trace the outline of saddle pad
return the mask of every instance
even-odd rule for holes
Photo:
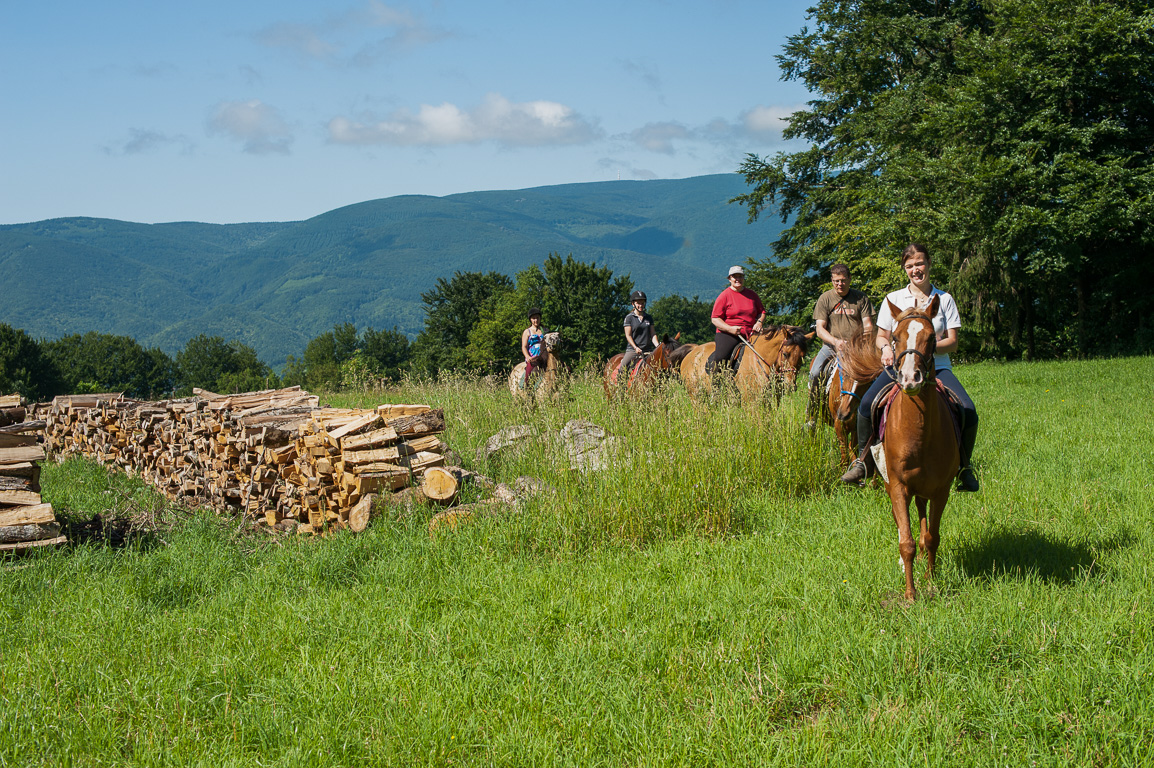
[[[900,390],[895,381],[887,385],[875,400],[873,411],[874,422],[876,426],[877,440],[879,446],[884,439],[886,424],[889,410]],[[933,380],[939,392],[946,400],[957,443],[961,447],[961,405],[956,395],[937,379]]]

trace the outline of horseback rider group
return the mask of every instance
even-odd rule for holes
[[[971,464],[979,417],[971,399],[952,371],[949,353],[957,348],[961,320],[954,298],[929,282],[931,260],[925,245],[913,244],[904,249],[900,262],[909,280],[908,286],[888,294],[878,313],[875,342],[885,375],[877,378],[862,397],[857,420],[858,455],[841,479],[844,483],[859,484],[869,473],[867,450],[873,436],[873,406],[880,393],[893,381],[895,352],[890,341],[895,322],[890,310],[891,303],[898,311],[925,306],[937,295],[940,308],[932,320],[935,336],[934,375],[960,405],[961,462],[957,490],[979,491],[979,484]],[[851,339],[874,334],[874,309],[869,297],[853,287],[848,266],[838,263],[829,268],[833,287],[818,298],[813,313],[817,334],[824,344],[810,366],[807,423],[812,425],[821,408],[823,369]],[[728,365],[735,349],[752,335],[761,333],[766,311],[757,293],[746,287],[743,267],[734,265],[728,272],[729,286],[720,293],[712,308],[711,321],[715,328],[715,348],[704,367],[711,373],[721,364]],[[623,330],[627,344],[620,370],[629,372],[658,342],[653,319],[646,311],[646,294],[638,289],[630,295],[632,310],[624,317]],[[522,349],[527,364],[536,361],[535,346],[543,333],[539,310],[530,311],[531,326],[523,333]]]

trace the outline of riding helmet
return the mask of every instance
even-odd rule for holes
[[[630,298],[630,302],[639,301],[647,301],[646,295],[643,291],[637,290],[631,294]]]
[[[530,319],[534,316],[541,316],[541,309],[534,307],[528,311],[527,318]]]

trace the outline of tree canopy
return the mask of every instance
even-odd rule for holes
[[[806,149],[769,158],[749,156],[741,169],[753,190],[739,197],[754,221],[772,202],[791,224],[774,244],[774,258],[753,262],[749,281],[776,317],[804,323],[834,261],[849,263],[857,284],[876,297],[904,283],[897,256],[907,242],[926,242],[934,262],[934,281],[954,293],[965,317],[969,352],[1008,357],[1145,351],[1154,348],[1154,300],[1148,291],[1154,183],[1154,10],[1138,0],[937,0],[822,0],[809,13],[813,25],[790,37],[779,59],[785,78],[803,81],[814,95],[807,108],[792,115],[784,136],[809,142]]]

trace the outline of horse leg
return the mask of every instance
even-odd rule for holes
[[[936,553],[940,540],[940,521],[949,497],[950,489],[948,484],[944,490],[930,499],[928,517],[925,521],[922,536],[922,545],[925,549],[927,562],[926,573],[927,580],[932,579],[936,564]]]
[[[917,546],[912,536],[909,513],[911,499],[908,490],[895,483],[898,486],[891,490],[891,502],[894,519],[898,529],[898,544],[901,564],[906,582],[905,596],[907,600],[913,601],[916,597],[913,575],[913,565],[917,550]]]

